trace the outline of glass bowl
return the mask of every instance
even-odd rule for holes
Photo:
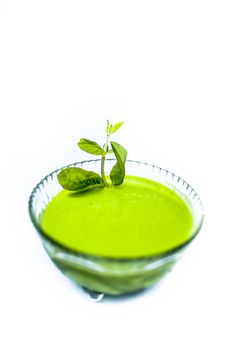
[[[108,258],[90,255],[69,249],[47,236],[41,225],[43,214],[48,204],[57,193],[61,191],[61,187],[57,180],[57,173],[63,169],[70,167],[80,167],[90,171],[99,172],[101,159],[97,160],[91,160],[75,163],[54,171],[41,180],[39,184],[33,189],[29,201],[29,211],[31,219],[42,240],[44,246],[49,256],[59,269],[74,282],[88,290],[98,297],[105,294],[112,295],[121,295],[136,292],[142,290],[151,286],[161,279],[181,257],[184,251],[197,235],[202,225],[204,216],[203,206],[200,198],[196,191],[186,182],[175,174],[156,166],[149,164],[136,161],[126,160],[126,174],[142,177],[156,181],[165,185],[173,190],[182,197],[191,210],[193,217],[193,229],[190,237],[186,242],[167,251],[162,254],[157,254],[153,256],[140,258]],[[106,159],[105,164],[106,174],[109,174],[116,161],[113,159]]]

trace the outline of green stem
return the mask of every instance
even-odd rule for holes
[[[101,165],[101,176],[104,183],[105,187],[109,187],[109,186],[106,179],[104,169],[105,160],[105,156],[102,156]]]
[[[104,183],[105,187],[109,187],[109,186],[106,179],[105,174],[104,168],[105,162],[105,157],[107,156],[102,156],[101,165],[101,173],[102,179]],[[107,121],[107,134],[106,141],[104,147],[104,151],[107,153],[109,141],[110,136],[109,132],[108,128],[109,130],[109,121]]]

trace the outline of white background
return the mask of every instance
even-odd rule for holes
[[[126,349],[233,350],[232,327],[233,323],[232,246],[233,180],[232,153],[233,39],[232,2],[223,0],[172,1],[50,0],[31,1],[0,0],[0,134],[1,163],[0,182],[1,223],[0,274],[0,350],[83,349],[111,350]],[[100,303],[93,303],[86,294],[67,280],[50,262],[28,217],[27,200],[34,185],[47,173],[61,166],[87,158],[77,148],[76,143],[81,136],[103,142],[106,118],[116,121],[125,120],[125,126],[118,135],[118,139],[128,150],[129,158],[150,162],[175,172],[193,185],[201,195],[205,205],[206,219],[200,235],[174,270],[159,285],[136,297],[117,300],[107,299]]]

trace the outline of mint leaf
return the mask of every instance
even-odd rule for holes
[[[104,146],[102,147],[97,143],[93,141],[83,138],[77,143],[80,149],[88,153],[96,155],[101,157],[101,166],[100,168],[101,176],[96,173],[91,171],[87,171],[81,168],[72,167],[61,170],[57,175],[58,181],[63,188],[67,190],[74,191],[78,191],[78,192],[97,187],[109,187],[105,174],[105,165],[106,155],[110,153],[114,153],[117,161],[113,167],[111,171],[110,176],[113,185],[118,185],[122,184],[125,176],[125,164],[126,160],[127,152],[124,147],[119,144],[115,142],[111,142],[111,147],[109,144],[111,135],[117,131],[123,124],[123,122],[119,122],[115,124],[111,124],[107,119],[106,136],[106,140]]]
[[[96,142],[86,139],[80,139],[80,141],[78,143],[79,148],[84,151],[91,154],[105,156],[106,154],[106,153],[103,148],[96,143]]]
[[[81,191],[97,187],[103,187],[104,185],[102,178],[96,173],[91,171],[87,171],[81,168],[70,167],[62,170],[57,174],[58,181],[63,188],[70,191]]]
[[[112,169],[110,175],[111,180],[114,186],[115,185],[120,185],[123,183],[125,175],[125,165],[127,154],[127,152],[125,148],[119,144],[115,142],[111,142],[112,149],[116,157],[117,161],[117,162]]]
[[[109,129],[109,133],[112,134],[116,132],[124,123],[125,122],[119,122],[114,125],[110,124]]]

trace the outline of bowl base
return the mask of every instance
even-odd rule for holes
[[[103,300],[105,294],[103,293],[102,293],[95,291],[90,290],[84,287],[83,288],[83,289],[86,293],[87,291],[87,293],[94,302],[99,302]]]

